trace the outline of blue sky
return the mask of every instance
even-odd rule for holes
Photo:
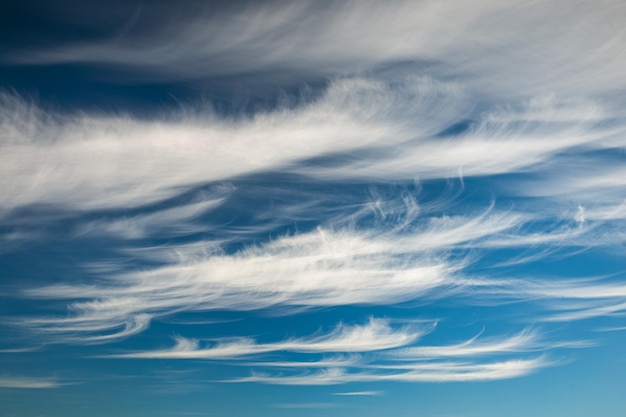
[[[0,95],[0,332],[0,414],[7,417],[72,416],[391,416],[458,417],[623,415],[626,365],[626,219],[625,8],[622,2],[510,1],[277,2],[113,2],[91,7],[76,1],[36,1],[7,6],[1,17]]]

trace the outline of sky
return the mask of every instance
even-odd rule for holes
[[[108,1],[96,5],[75,0],[26,0],[0,8],[0,335],[0,415],[4,417],[347,416],[374,417],[544,417],[623,416],[626,405],[626,76],[626,3],[620,0],[572,1],[421,0],[373,1]]]

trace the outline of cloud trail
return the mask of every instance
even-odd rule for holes
[[[407,77],[400,89],[387,81],[361,78],[339,80],[333,83],[321,98],[296,109],[282,109],[237,120],[229,120],[206,114],[199,116],[181,115],[170,120],[139,121],[128,117],[50,115],[42,109],[5,94],[0,97],[1,114],[0,125],[5,133],[1,142],[0,187],[3,197],[0,208],[5,215],[12,210],[31,205],[48,205],[65,210],[84,210],[125,209],[162,201],[198,185],[224,181],[240,175],[277,169],[297,161],[333,153],[366,148],[382,143],[389,145],[420,133],[433,134],[449,125],[463,104],[459,104],[459,93],[442,84],[418,77]],[[414,114],[421,115],[416,121]]]
[[[406,329],[395,330],[391,328],[388,322],[382,319],[371,318],[369,322],[365,325],[348,326],[340,324],[331,332],[325,335],[304,339],[293,339],[280,342],[261,344],[249,339],[236,340],[231,342],[224,342],[208,348],[200,348],[198,341],[186,339],[180,337],[176,339],[176,344],[173,348],[166,350],[157,350],[115,355],[110,357],[123,358],[156,359],[221,359],[281,351],[316,353],[355,352],[362,352],[383,350],[395,348],[412,343],[425,332]]]
[[[44,389],[59,388],[63,385],[56,380],[51,378],[38,378],[26,377],[8,376],[0,376],[0,388],[13,389]]]
[[[412,370],[407,372],[391,372],[383,373],[361,372],[350,373],[340,368],[330,368],[320,372],[290,376],[257,374],[232,380],[231,382],[256,382],[280,385],[332,385],[359,382],[377,382],[384,381],[407,382],[449,382],[498,380],[526,376],[552,364],[544,358],[540,357],[535,359],[519,360],[511,360],[481,364],[469,364],[461,362],[454,362],[431,364],[416,364]]]
[[[476,356],[486,355],[510,352],[522,352],[528,350],[537,343],[537,335],[528,330],[506,339],[493,342],[488,340],[477,343],[478,336],[460,344],[441,346],[420,346],[407,348],[393,352],[394,357],[400,359],[412,359],[438,357],[453,357]]]
[[[355,391],[351,392],[341,392],[333,393],[333,395],[344,396],[379,396],[384,395],[384,391]]]
[[[600,122],[611,117],[610,113],[592,104],[539,100],[531,101],[525,110],[500,110],[485,114],[470,131],[457,136],[437,137],[437,133],[470,115],[467,97],[458,88],[422,77],[400,75],[399,86],[385,79],[367,78],[343,79],[332,83],[322,97],[296,109],[281,109],[236,121],[210,116],[187,116],[161,121],[137,121],[130,118],[99,116],[51,116],[42,110],[5,95],[2,100],[4,117],[1,124],[6,137],[1,143],[3,157],[0,208],[5,215],[14,209],[31,205],[48,205],[65,210],[95,210],[137,207],[171,198],[198,185],[219,182],[250,173],[283,169],[330,180],[349,178],[398,180],[448,178],[524,172],[559,153],[575,151],[581,146],[603,148],[607,140],[614,141],[615,128],[603,128]],[[301,163],[307,159],[345,153],[353,155],[340,166],[324,163]]]
[[[114,32],[109,39],[61,45],[46,50],[24,51],[5,58],[14,63],[46,64],[59,63],[93,63],[117,66],[148,81],[174,79],[201,79],[209,77],[255,74],[257,79],[272,73],[279,75],[271,79],[299,80],[307,76],[333,76],[358,71],[391,62],[408,61],[423,62],[421,70],[451,78],[472,75],[474,88],[484,93],[518,95],[556,91],[581,94],[613,91],[625,86],[623,79],[625,56],[619,47],[625,39],[623,4],[615,0],[563,5],[559,0],[544,0],[530,4],[523,1],[511,1],[505,5],[492,0],[474,1],[470,7],[460,0],[442,4],[433,0],[418,1],[364,2],[355,3],[307,1],[286,7],[277,1],[230,7],[220,11],[189,8],[190,15],[180,16],[180,12],[160,14],[146,6],[135,28],[119,39]],[[116,26],[122,26],[127,17]]]
[[[405,225],[405,219],[399,218],[376,234],[347,227],[336,230],[319,228],[311,232],[284,236],[259,246],[247,247],[233,254],[215,253],[186,255],[179,251],[174,264],[168,263],[141,271],[129,272],[106,271],[110,278],[94,284],[61,284],[26,289],[24,295],[30,298],[68,300],[69,317],[24,318],[21,324],[67,341],[85,336],[85,342],[108,341],[145,330],[152,319],[184,311],[229,310],[240,311],[271,308],[305,308],[367,304],[377,305],[402,303],[423,297],[440,297],[451,291],[476,284],[458,274],[466,260],[447,259],[450,250],[516,227],[524,218],[511,213],[492,213],[488,211],[472,216],[455,216],[433,217],[410,227]],[[395,202],[384,209],[391,213],[398,209]],[[415,201],[408,199],[398,204],[411,206]]]
[[[271,384],[320,385],[330,385],[360,382],[392,381],[413,382],[436,382],[481,381],[515,378],[532,373],[544,368],[562,364],[562,360],[551,359],[549,355],[560,349],[587,348],[593,345],[584,341],[565,342],[549,340],[537,331],[525,330],[516,335],[508,337],[493,337],[477,342],[478,336],[463,343],[438,346],[421,345],[421,338],[407,347],[402,346],[381,352],[375,352],[376,356],[365,355],[346,362],[338,361],[336,363],[321,361],[329,365],[324,369],[315,372],[316,366],[309,366],[307,372],[270,373],[253,371],[252,376],[236,378],[231,382],[259,382]],[[267,367],[289,371],[302,367],[300,362],[293,362],[297,366],[291,367],[284,363],[276,363],[271,360],[264,363],[258,362],[250,365]],[[369,392],[358,392],[335,395],[376,395]],[[542,351],[540,356],[529,357],[529,353],[535,354]],[[450,360],[456,358],[463,360]]]

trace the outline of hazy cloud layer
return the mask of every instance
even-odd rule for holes
[[[12,54],[8,59],[17,63],[91,63],[115,65],[135,74],[134,79],[182,79],[240,75],[277,73],[277,78],[297,79],[307,74],[334,75],[366,69],[390,62],[413,60],[424,62],[424,70],[448,77],[473,75],[475,89],[489,93],[538,94],[547,90],[582,94],[611,91],[625,86],[623,79],[625,56],[619,47],[625,40],[623,3],[613,0],[565,5],[558,0],[545,0],[537,2],[514,1],[503,4],[489,0],[481,0],[468,5],[460,0],[442,4],[436,1],[401,1],[386,2],[326,2],[306,1],[286,7],[280,2],[252,3],[220,9],[192,7],[187,10],[194,15],[175,13],[158,13],[158,8],[144,7],[118,14],[115,27],[128,29],[112,32],[108,38],[57,45],[46,50]]]

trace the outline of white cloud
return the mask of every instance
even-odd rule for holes
[[[484,381],[514,378],[524,376],[555,364],[542,357],[531,359],[517,359],[479,364],[462,362],[416,363],[410,371],[402,372],[393,371],[381,372],[357,372],[351,373],[341,368],[330,368],[319,372],[287,376],[283,375],[272,375],[264,373],[255,373],[251,376],[234,379],[230,382],[256,382],[281,385],[332,385],[359,382],[377,382],[386,381],[409,382],[449,382],[472,381]]]
[[[318,360],[300,361],[275,361],[243,362],[240,364],[244,366],[267,367],[271,367],[276,369],[281,368],[307,368],[311,369],[316,368],[340,368],[361,366],[363,362],[362,356],[359,354],[352,353],[350,354],[338,355]]]
[[[62,210],[85,210],[138,207],[170,198],[196,186],[229,180],[234,177],[261,171],[284,170],[331,180],[351,178],[392,180],[449,178],[523,172],[566,151],[573,151],[584,145],[587,150],[606,147],[606,142],[615,142],[615,127],[600,128],[602,120],[613,118],[612,110],[594,104],[554,98],[531,100],[522,109],[504,108],[487,112],[466,132],[452,137],[438,137],[437,133],[471,115],[470,98],[459,86],[405,73],[397,74],[393,81],[383,78],[346,78],[334,81],[320,98],[294,109],[280,109],[240,119],[226,119],[211,115],[182,115],[165,120],[140,121],[127,117],[50,115],[43,110],[5,95],[1,99],[3,116],[0,125],[5,132],[0,147],[0,191],[5,197],[0,203],[0,209],[5,215],[13,209],[31,205],[43,205]],[[157,221],[164,221],[173,214],[167,210],[135,220],[125,234],[139,233]],[[342,153],[351,154],[340,166],[325,162],[303,162],[312,158]],[[120,222],[107,226],[112,231],[125,228]],[[208,200],[218,200],[224,196],[209,196]]]
[[[165,350],[154,350],[109,356],[121,358],[166,359],[221,359],[272,352],[282,351],[316,353],[353,352],[364,352],[390,349],[411,344],[423,334],[425,330],[420,330],[404,328],[399,330],[391,328],[388,322],[382,319],[371,318],[368,324],[350,326],[341,324],[328,334],[306,338],[293,339],[272,343],[257,343],[251,339],[238,339],[228,342],[223,342],[211,347],[201,348],[197,340],[191,340],[180,337],[176,339],[176,344],[173,348]]]
[[[401,349],[390,353],[393,358],[409,360],[423,358],[457,357],[490,355],[514,352],[522,352],[535,349],[538,341],[538,335],[530,330],[526,330],[508,338],[492,340],[488,339],[480,341],[478,336],[458,344],[450,344],[442,346],[418,346]]]
[[[93,344],[113,342],[140,333],[148,328],[152,317],[148,314],[142,313],[121,317],[114,313],[101,311],[99,316],[76,316],[68,318],[58,318],[44,317],[15,320],[15,324],[34,330],[38,339],[43,338],[42,343],[66,343]]]
[[[464,342],[454,344],[450,343],[437,346],[413,346],[394,350],[387,353],[388,357],[395,360],[410,361],[420,361],[437,359],[437,360],[456,357],[475,358],[487,356],[491,357],[501,355],[516,353],[544,351],[560,348],[584,348],[593,346],[593,343],[586,341],[549,341],[535,330],[525,329],[517,334],[506,337],[500,336],[480,339],[478,335]],[[390,369],[413,369],[416,364],[401,365],[382,365],[381,368]]]
[[[527,197],[539,198],[552,204],[559,202],[559,208],[564,206],[569,207],[570,214],[585,223],[594,222],[607,222],[621,220],[626,220],[626,198],[622,192],[626,187],[626,170],[623,166],[622,156],[612,155],[591,157],[582,155],[556,163],[554,167],[542,175],[541,181],[533,180],[518,181],[515,185],[517,194]],[[621,146],[626,149],[626,135],[622,133]]]
[[[195,186],[227,180],[235,176],[280,168],[297,161],[333,153],[401,142],[414,135],[433,134],[449,125],[466,105],[459,92],[445,85],[422,77],[405,76],[398,87],[389,81],[359,78],[334,81],[321,98],[295,109],[283,109],[234,120],[219,118],[210,114],[169,116],[167,120],[140,121],[127,117],[99,116],[65,116],[48,114],[44,110],[7,95],[0,96],[0,126],[4,133],[0,144],[0,192],[4,197],[0,203],[0,214],[28,205],[45,205],[64,210],[89,210],[138,207],[175,196]]]
[[[23,290],[29,298],[68,300],[69,317],[24,318],[19,323],[40,333],[53,342],[105,343],[136,334],[146,329],[151,321],[182,311],[271,309],[275,312],[292,313],[305,308],[366,304],[387,305],[419,300],[433,300],[457,293],[470,304],[493,300],[542,300],[542,305],[552,311],[570,310],[553,300],[591,299],[587,314],[611,312],[609,305],[618,305],[624,292],[619,285],[593,285],[572,281],[533,281],[526,279],[497,279],[467,276],[463,269],[472,262],[472,253],[515,246],[531,248],[539,244],[557,248],[588,231],[577,226],[562,232],[529,233],[522,228],[533,217],[512,212],[496,212],[493,207],[474,216],[434,216],[414,200],[406,197],[398,200],[382,201],[364,205],[363,212],[341,216],[328,227],[305,233],[286,235],[257,246],[249,246],[229,255],[221,251],[219,242],[206,242],[133,250],[128,253],[162,263],[140,271],[119,271],[127,266],[110,263],[96,270],[108,277],[91,285],[61,284]],[[385,221],[370,230],[356,230],[351,224],[368,212]],[[461,249],[467,253],[460,258],[450,257],[449,252]],[[546,257],[550,252],[539,251],[528,256]],[[519,336],[521,340],[530,341],[531,333]],[[557,320],[551,315],[532,320]],[[608,304],[597,304],[606,298]],[[471,349],[483,349],[475,344]]]
[[[25,289],[24,295],[34,298],[68,300],[70,317],[27,318],[22,321],[23,325],[38,329],[54,338],[55,332],[62,341],[85,337],[85,342],[108,341],[146,329],[151,318],[169,315],[179,311],[274,309],[291,309],[362,304],[395,304],[420,298],[444,296],[445,292],[475,284],[459,274],[465,260],[448,261],[448,251],[518,226],[524,218],[512,213],[493,213],[489,210],[474,216],[454,216],[434,217],[410,226],[398,215],[396,203],[379,205],[377,209],[397,217],[381,230],[359,231],[347,226],[337,230],[320,228],[309,233],[284,236],[259,246],[247,247],[233,254],[180,249],[165,265],[134,272],[119,272],[111,265],[99,269],[109,277],[94,284],[62,284]],[[148,257],[160,258],[163,248],[155,248],[156,252]],[[412,200],[405,200],[401,204],[411,206]],[[201,242],[200,247],[215,245]],[[93,332],[104,332],[101,338]]]
[[[77,233],[78,235],[87,234],[95,234],[109,236],[117,236],[127,239],[144,239],[151,236],[162,238],[196,233],[204,228],[196,221],[198,217],[206,214],[223,203],[226,198],[213,197],[198,201],[146,214],[140,214],[116,219],[91,221],[81,226]]]
[[[379,396],[384,395],[384,391],[354,391],[350,392],[341,392],[333,393],[333,395],[344,396]]]
[[[522,301],[533,300],[542,311],[531,318],[535,322],[558,322],[588,319],[598,317],[623,315],[626,311],[626,286],[617,277],[600,277],[598,278],[576,279],[559,278],[555,279],[517,279],[493,280],[483,288],[483,295],[488,298],[492,297],[499,300],[518,300]]]
[[[590,302],[582,304],[563,304],[554,309],[559,310],[567,310],[564,312],[556,313],[544,318],[545,321],[566,322],[588,319],[605,316],[622,316],[626,315],[626,301],[612,302],[609,303],[605,302],[600,303],[594,300]]]
[[[0,389],[4,388],[11,389],[43,389],[58,388],[63,385],[55,379],[51,378],[18,377],[14,376],[0,375]]]
[[[275,404],[271,406],[275,408],[288,409],[313,409],[328,408],[335,407],[337,404],[329,403],[284,403],[280,404]]]
[[[323,179],[356,178],[376,181],[381,179],[394,180],[413,178],[427,179],[450,178],[461,176],[481,176],[534,171],[543,163],[549,163],[560,153],[602,148],[615,142],[614,135],[618,132],[625,133],[625,127],[601,127],[601,123],[613,117],[612,111],[591,102],[565,100],[550,96],[528,100],[521,109],[506,107],[485,112],[476,123],[472,124],[467,131],[451,137],[417,136],[400,144],[391,144],[388,149],[375,155],[354,156],[347,162],[337,167],[319,166],[298,168],[297,171]]]
[[[514,378],[530,374],[546,367],[562,364],[562,362],[549,359],[546,353],[563,348],[585,348],[594,345],[585,341],[550,341],[538,333],[527,329],[516,335],[492,337],[481,340],[476,337],[462,343],[445,344],[438,346],[420,346],[418,341],[407,347],[400,347],[359,357],[354,360],[320,361],[327,364],[325,369],[315,371],[318,366],[308,366],[306,372],[294,373],[290,371],[303,367],[303,362],[295,362],[296,366],[290,367],[283,363],[277,363],[270,360],[263,363],[244,363],[251,366],[261,366],[273,368],[274,372],[253,372],[251,376],[236,378],[231,382],[259,382],[272,384],[317,385],[327,385],[363,382],[397,381],[406,382],[433,382],[484,381]],[[334,395],[380,395],[380,392],[356,391]],[[543,356],[527,357],[529,352],[544,352]],[[456,357],[463,360],[449,360]],[[504,359],[495,360],[498,356]],[[281,369],[288,372],[277,372]]]
[[[323,76],[356,71],[389,62],[416,61],[425,63],[420,70],[448,76],[464,76],[477,90],[489,93],[535,94],[547,91],[583,92],[614,91],[624,87],[625,57],[622,46],[626,37],[622,3],[618,0],[602,0],[590,4],[547,0],[531,3],[519,0],[503,3],[493,0],[475,1],[470,5],[460,0],[443,3],[434,0],[412,1],[404,0],[383,3],[372,1],[354,3],[305,1],[286,7],[279,2],[265,2],[203,13],[194,8],[194,16],[159,15],[150,25],[152,15],[146,11],[143,16],[151,32],[129,31],[123,37],[63,46],[14,56],[13,61],[19,63],[65,63],[70,62],[112,64],[139,72],[145,80],[164,79],[195,79],[213,76],[240,74],[278,74],[277,79],[291,79],[311,75]]]

